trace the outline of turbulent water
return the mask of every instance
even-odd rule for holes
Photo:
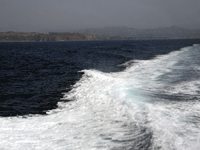
[[[200,46],[200,40],[154,40],[150,41],[103,41],[77,42],[9,43],[0,43],[1,57],[1,70],[0,129],[0,149],[54,149],[58,150],[69,149],[80,149],[87,150],[100,149],[119,150],[123,149],[128,150],[147,150],[167,150],[171,149],[180,150],[196,150],[200,149]]]

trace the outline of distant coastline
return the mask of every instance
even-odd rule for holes
[[[7,32],[0,32],[0,42],[33,42],[56,41],[69,41],[86,40],[99,40],[103,37],[97,36],[88,35],[76,33],[62,33],[54,32],[46,33],[28,32],[14,32],[11,31]]]
[[[67,32],[50,32],[46,33],[30,32],[15,32],[11,31],[5,32],[0,32],[0,42],[42,42],[63,41],[79,41],[100,40],[146,40],[167,39],[199,39],[200,37],[200,30],[193,30],[185,29],[173,26],[173,27],[166,28],[150,29],[137,29],[125,27],[115,27],[99,28],[95,28],[79,30],[73,33]]]

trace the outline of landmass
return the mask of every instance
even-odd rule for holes
[[[105,37],[99,36],[89,35],[77,33],[66,33],[52,32],[46,33],[28,32],[15,32],[10,31],[6,32],[0,32],[0,42],[38,42],[47,41],[69,41],[86,40],[97,40],[106,39]]]
[[[190,30],[192,29],[187,29],[175,26],[167,27],[163,28],[145,29],[137,29],[124,26],[120,26],[122,27],[113,27],[95,28],[90,28],[86,29],[78,30],[76,32],[84,34],[95,35],[102,36],[106,36],[110,38],[108,39],[128,39],[132,40],[143,39],[181,39],[196,38],[200,38],[200,29],[196,29]]]
[[[126,27],[115,27],[95,28],[85,29],[74,31],[74,33],[64,32],[50,32],[46,33],[30,32],[15,32],[11,31],[5,32],[0,32],[0,42],[32,42],[53,41],[75,41],[80,40],[78,41],[85,40],[140,40],[161,39],[185,39],[196,38],[200,38],[200,29],[193,30],[181,28],[179,27],[174,26],[166,28],[144,29],[137,29]]]

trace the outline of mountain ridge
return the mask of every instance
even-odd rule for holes
[[[162,37],[166,37],[170,38],[175,37],[200,37],[200,29],[187,29],[175,26],[150,29],[137,29],[124,26],[120,26],[122,27],[113,27],[95,28],[90,28],[78,30],[76,30],[76,32],[84,34],[94,35],[103,36],[109,36],[109,37],[113,36],[132,37],[137,38],[135,37],[145,38]]]
[[[113,27],[95,28],[91,28],[73,31],[72,33],[70,32],[49,32],[45,33],[33,32],[15,32],[11,31],[7,32],[0,32],[0,42],[28,42],[47,41],[66,41],[87,40],[138,40],[159,39],[183,39],[196,38],[200,38],[200,29],[193,30],[191,29],[185,29],[180,27],[174,26],[162,28],[148,29],[137,29],[124,26],[119,26],[121,27]]]
[[[103,38],[104,40],[104,37],[89,35],[82,34],[78,33],[74,33],[64,32],[63,33],[55,32],[42,33],[34,32],[16,32],[10,31],[8,32],[0,32],[0,42],[39,42],[46,41],[44,42],[51,41],[69,41],[86,40],[100,40]]]

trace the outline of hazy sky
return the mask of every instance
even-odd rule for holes
[[[7,31],[33,31],[37,32],[60,31],[68,31],[72,29],[79,29],[95,27],[122,26],[125,26],[135,28],[149,28],[164,27],[177,26],[194,29],[200,28],[200,0],[0,0],[0,32]]]

